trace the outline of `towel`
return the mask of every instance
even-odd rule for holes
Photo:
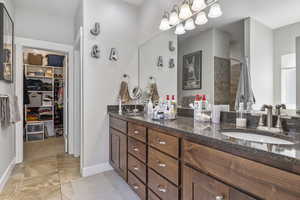
[[[16,123],[20,121],[21,119],[20,115],[20,111],[18,101],[18,97],[16,96],[14,96],[10,102],[10,122],[12,123]]]
[[[9,125],[10,119],[10,106],[9,97],[0,97],[0,121],[3,126],[6,127]]]
[[[245,59],[245,62],[241,64],[241,72],[240,79],[236,96],[235,109],[238,110],[239,106],[240,103],[244,103],[244,108],[246,109],[249,104],[253,105],[255,103],[255,99],[254,94],[252,88],[251,78],[248,66],[248,59]]]
[[[150,89],[150,97],[153,103],[154,102],[159,102],[159,98],[160,99],[157,87],[157,84],[155,83],[151,83],[149,87]]]
[[[121,84],[119,92],[119,99],[121,99],[122,103],[125,104],[129,103],[131,100],[131,96],[130,98],[128,87],[128,83],[126,81],[122,81]]]

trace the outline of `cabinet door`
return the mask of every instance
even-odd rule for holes
[[[193,169],[186,166],[184,167],[183,182],[183,200],[229,200],[229,193],[230,187],[212,178]]]
[[[110,129],[110,162],[114,169],[126,180],[127,178],[127,136],[118,131],[114,130],[115,129]]]
[[[256,199],[229,186],[211,177],[193,169],[189,167],[185,166],[184,168],[183,181],[183,200],[256,200]]]

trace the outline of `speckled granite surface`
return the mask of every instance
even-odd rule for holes
[[[181,117],[173,121],[155,121],[143,116],[136,116],[120,115],[111,112],[110,115],[114,117],[126,120],[130,122],[141,124],[150,128],[157,128],[170,133],[174,133],[180,137],[185,139],[191,141],[217,149],[221,151],[233,154],[245,158],[266,164],[277,168],[295,173],[300,175],[300,134],[296,132],[289,132],[284,135],[274,134],[265,132],[261,132],[254,129],[247,129],[247,131],[280,138],[296,143],[293,145],[272,145],[231,138],[222,134],[223,131],[227,131],[236,130],[234,125],[228,123],[220,125],[201,123],[194,123],[193,118]]]

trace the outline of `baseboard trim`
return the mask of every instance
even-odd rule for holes
[[[83,177],[86,177],[98,174],[103,172],[112,170],[113,169],[109,163],[107,162],[108,163],[97,164],[99,165],[94,165],[89,167],[85,167],[81,169],[81,173]]]
[[[1,175],[0,182],[0,193],[1,193],[5,186],[5,185],[7,182],[11,174],[13,169],[14,169],[16,162],[16,158],[14,158],[9,165],[2,176]]]

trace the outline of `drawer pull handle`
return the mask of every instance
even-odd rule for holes
[[[162,145],[166,145],[167,144],[166,141],[164,141],[159,138],[157,138],[157,140],[158,144]]]
[[[136,134],[139,134],[139,132],[140,131],[136,130],[135,129],[134,134],[138,135]]]
[[[133,187],[136,191],[137,190],[139,189],[139,186],[134,184]]]
[[[138,171],[139,171],[139,168],[138,167],[134,167],[133,170]]]
[[[224,197],[222,196],[216,196],[216,200],[224,200]]]
[[[165,168],[167,165],[164,163],[159,162],[161,161],[157,161],[159,167]]]
[[[135,147],[133,147],[133,151],[138,152],[139,152],[139,149]]]
[[[168,192],[167,191],[167,189],[163,186],[159,185],[158,187],[158,191],[164,193]]]

